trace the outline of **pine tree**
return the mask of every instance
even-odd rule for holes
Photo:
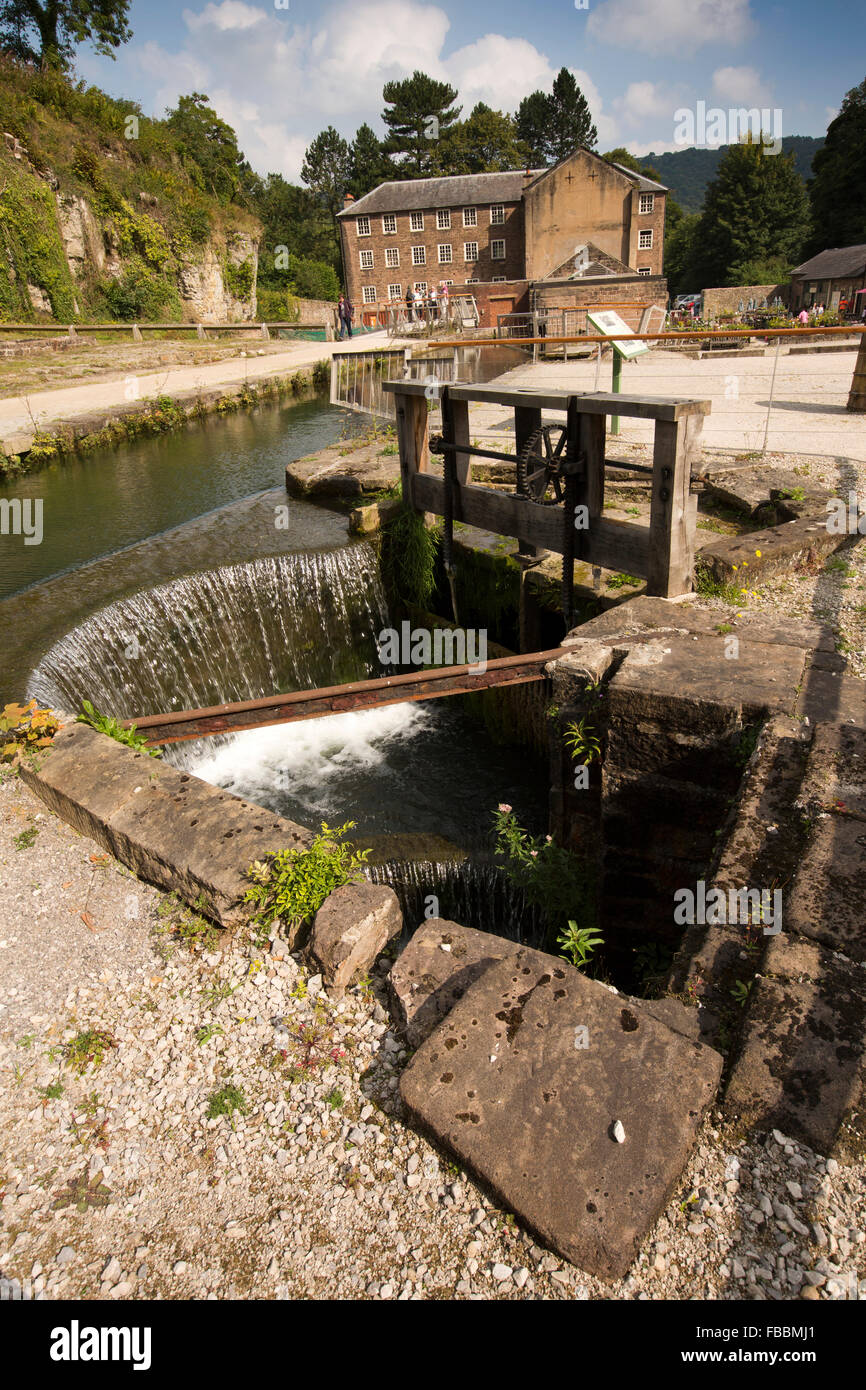
[[[814,231],[810,245],[813,253],[824,249],[856,244],[866,241],[866,79],[846,94],[839,113],[829,126],[825,143],[813,160],[813,178],[809,185]]]
[[[550,115],[547,139],[547,150],[550,158],[555,162],[567,157],[578,147],[596,149],[598,137],[586,99],[571,72],[563,66],[555,79],[550,104]]]
[[[351,165],[349,189],[357,199],[362,197],[384,181],[393,176],[390,162],[384,152],[382,144],[371,127],[365,123],[357,131],[351,147]]]
[[[695,237],[695,272],[701,281],[693,289],[742,284],[745,266],[770,262],[777,270],[781,262],[790,267],[799,261],[810,227],[808,202],[804,182],[794,167],[792,156],[770,153],[760,140],[750,140],[728,148],[719,166],[717,176],[709,186]]]
[[[529,146],[534,164],[548,164],[555,163],[571,154],[578,147],[595,149],[598,137],[586,99],[571,72],[563,66],[554,81],[552,93],[548,95],[538,89],[523,100],[518,108],[516,123],[518,137]]]
[[[521,101],[515,119],[517,137],[529,147],[531,164],[535,167],[547,164],[546,144],[549,115],[549,96],[540,90],[536,90]]]
[[[384,143],[384,153],[393,157],[397,176],[403,178],[424,177],[433,165],[436,146],[458,119],[461,108],[454,105],[458,92],[447,83],[439,82],[416,69],[411,78],[386,83],[383,89],[383,99],[387,105],[382,118],[390,134]]]

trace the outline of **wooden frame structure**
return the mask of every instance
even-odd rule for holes
[[[644,577],[649,595],[671,597],[690,591],[694,561],[697,498],[690,491],[691,466],[699,448],[704,416],[710,412],[711,402],[697,400],[675,401],[663,398],[461,385],[450,386],[447,392],[448,422],[443,411],[443,433],[456,448],[451,497],[447,496],[445,480],[431,473],[426,388],[421,382],[393,381],[382,384],[395,398],[403,497],[411,507],[521,540],[523,549],[540,548],[599,566]],[[478,485],[472,482],[472,452],[459,452],[459,445],[470,447],[469,403],[506,406],[514,411],[515,459],[542,422],[543,412],[564,412],[581,466],[569,494],[576,505],[587,507],[589,526],[569,532],[563,522],[563,509]],[[603,517],[605,470],[606,416],[611,415],[654,420],[651,510],[649,527]]]

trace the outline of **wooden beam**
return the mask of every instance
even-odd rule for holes
[[[313,690],[300,691],[206,708],[153,715],[125,721],[126,728],[134,724],[137,731],[146,734],[149,746],[153,746],[319,717],[339,712],[353,711],[477,691],[489,688],[536,682],[545,679],[544,668],[548,663],[569,654],[569,648],[556,648],[538,652],[490,660],[483,669],[467,664],[398,675]]]
[[[560,391],[539,392],[531,389],[457,385],[449,388],[452,400],[552,411],[567,411],[568,400],[575,396],[581,413],[604,415],[618,414],[624,416],[672,421],[691,415],[705,415],[711,412],[711,402],[704,400],[673,400],[663,397],[632,397],[611,393]],[[384,381],[382,390],[411,397],[423,396],[426,389],[423,382],[401,381]]]
[[[672,597],[689,591],[694,563],[695,528],[690,496],[691,466],[699,448],[703,419],[698,416],[675,423],[657,421],[655,428],[654,451],[654,471],[651,498],[649,563],[647,593],[654,596]]]
[[[455,498],[454,516],[456,520],[505,536],[524,538],[533,545],[559,554],[563,553],[563,507],[548,507],[477,485],[460,488]],[[592,523],[590,532],[582,538],[582,558],[591,563],[644,576],[648,571],[649,547],[649,528],[631,523],[599,517]],[[430,474],[418,474],[414,478],[413,497],[415,507],[442,515],[444,510],[445,488],[442,480]]]

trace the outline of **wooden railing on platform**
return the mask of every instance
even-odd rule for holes
[[[648,595],[672,597],[690,590],[694,560],[697,498],[690,492],[691,465],[699,449],[703,419],[712,409],[709,401],[627,396],[609,393],[582,394],[564,391],[457,385],[449,387],[447,397],[454,445],[470,445],[469,405],[473,403],[509,406],[514,412],[515,457],[541,425],[543,412],[576,412],[577,456],[582,462],[573,494],[574,503],[587,509],[588,525],[568,533],[562,506],[550,506],[472,483],[472,453],[456,452],[451,504],[453,520],[519,539],[524,545],[550,551],[595,565],[646,578]],[[644,418],[654,420],[651,510],[649,527],[603,517],[607,415]],[[391,380],[383,388],[395,396],[403,497],[415,510],[447,516],[445,480],[430,473],[427,401],[424,384]]]
[[[193,710],[168,712],[125,721],[125,727],[133,726],[145,735],[150,747],[203,737],[388,705],[472,692],[489,688],[522,684],[544,680],[544,665],[568,654],[568,647],[489,660],[484,666],[469,664],[412,672],[330,687],[279,694],[252,700]]]

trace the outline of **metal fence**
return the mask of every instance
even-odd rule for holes
[[[452,348],[413,355],[410,349],[383,349],[369,351],[334,353],[331,360],[330,402],[334,405],[359,413],[393,420],[395,409],[393,395],[382,391],[383,381],[401,378],[421,382],[430,387],[430,409],[436,408],[437,395],[434,389],[435,385],[456,382],[460,373],[459,349]]]

